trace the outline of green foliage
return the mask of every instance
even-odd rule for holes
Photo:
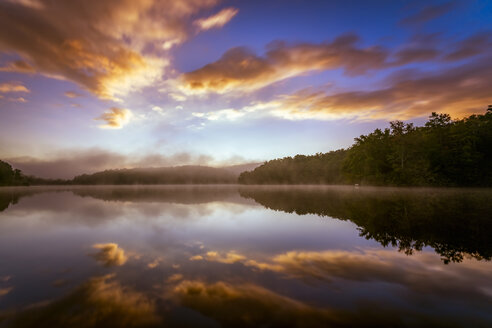
[[[420,127],[398,121],[390,122],[390,127],[384,130],[378,129],[367,135],[361,135],[349,149],[311,156],[296,156],[270,161],[250,172],[245,172],[240,175],[239,182],[246,184],[333,184],[352,183],[374,185],[415,186],[492,186],[492,174],[490,168],[492,164],[492,105],[484,115],[472,115],[461,120],[452,121],[450,115],[432,113],[427,123]]]

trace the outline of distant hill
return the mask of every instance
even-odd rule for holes
[[[133,184],[231,184],[237,182],[237,175],[229,170],[224,168],[215,168],[203,166],[179,166],[175,167],[149,168],[120,169],[114,170],[108,170],[91,174],[85,174],[77,176],[71,181],[72,184],[83,185],[110,185]]]
[[[10,164],[0,160],[0,186],[31,185],[93,185],[128,184],[228,184],[237,183],[238,176],[243,172],[248,170],[252,170],[261,165],[261,163],[249,163],[217,168],[205,166],[194,166],[190,165],[170,167],[148,168],[117,169],[107,170],[90,174],[82,174],[70,180],[56,179],[47,179],[24,175],[20,170],[12,168]]]
[[[250,171],[262,165],[264,163],[248,163],[244,164],[241,164],[223,167],[221,168],[233,173],[234,174],[238,176],[242,173],[246,171]]]

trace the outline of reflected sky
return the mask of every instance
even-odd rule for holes
[[[492,192],[484,190],[392,189],[387,188],[317,187],[171,186],[153,187],[86,187],[0,188],[0,327],[63,326],[68,322],[74,327],[112,326],[255,327],[262,325],[273,327],[366,326],[420,326],[427,324],[446,326],[491,326],[492,293],[491,234]]]

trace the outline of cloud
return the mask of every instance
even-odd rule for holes
[[[184,95],[180,94],[173,93],[169,93],[168,96],[172,98],[172,99],[176,101],[181,102],[186,100],[186,97]]]
[[[439,40],[439,34],[416,35],[397,49],[390,51],[379,46],[363,47],[358,46],[359,36],[352,34],[341,35],[331,42],[289,44],[282,41],[275,41],[268,45],[266,55],[260,56],[245,47],[237,47],[229,49],[216,61],[208,64],[196,70],[182,74],[177,80],[177,89],[186,94],[218,93],[220,94],[232,91],[246,92],[259,89],[279,81],[311,72],[338,69],[343,69],[346,75],[352,76],[365,74],[371,70],[382,70],[414,63],[433,61],[438,62],[454,61],[473,56],[490,54],[492,47],[492,34],[488,32],[479,32],[461,41],[455,42],[449,42],[443,47],[436,46],[444,40]]]
[[[421,24],[427,22],[443,15],[450,11],[455,7],[456,3],[455,1],[451,1],[436,5],[430,5],[426,6],[414,14],[407,17],[400,21],[401,24],[408,25]]]
[[[41,159],[30,157],[20,157],[5,159],[13,166],[20,169],[26,174],[30,174],[42,177],[51,178],[71,178],[77,174],[88,173],[111,168],[124,167],[129,159],[125,156],[114,152],[106,151],[96,148],[76,151],[63,151],[56,154],[52,154],[48,159]]]
[[[395,65],[397,66],[404,65],[409,63],[418,62],[423,62],[428,61],[434,59],[438,57],[440,53],[439,51],[431,47],[408,47],[403,49],[396,52],[394,56],[396,60]]]
[[[255,54],[246,48],[240,47],[230,49],[218,60],[199,69],[182,75],[180,81],[183,92],[195,93],[212,92],[222,93],[236,89],[245,90],[255,90],[281,80],[311,71],[343,68],[348,75],[363,74],[369,70],[384,67],[388,52],[379,46],[363,48],[355,46],[359,39],[355,34],[340,36],[330,43],[314,44],[310,43],[288,44],[278,41],[269,45],[267,53],[262,57]]]
[[[72,81],[101,98],[110,99],[118,99],[131,92],[153,84],[160,79],[169,63],[169,57],[165,50],[186,40],[196,30],[192,19],[203,10],[211,8],[217,4],[218,0],[207,0],[159,1],[155,0],[137,1],[127,0],[119,1],[111,0],[68,2],[61,0],[51,1],[47,0],[31,1],[0,1],[0,52],[14,52],[22,58],[24,72],[34,70],[46,76]],[[11,67],[21,72],[19,63]]]
[[[106,122],[106,124],[100,125],[99,128],[112,129],[119,129],[128,124],[132,116],[133,116],[131,111],[127,109],[117,108],[118,107],[113,107],[108,110],[94,120],[102,120]]]
[[[99,250],[99,252],[91,255],[98,261],[107,266],[120,266],[126,263],[128,258],[125,254],[124,250],[118,247],[117,243],[106,243],[104,244],[94,244],[92,247]]]
[[[30,90],[19,82],[7,82],[5,83],[1,83],[0,86],[0,92],[3,93],[16,93],[20,92],[25,93],[30,93]]]
[[[17,60],[6,64],[6,66],[0,67],[0,72],[8,72],[27,73],[35,73],[35,69],[30,65],[26,62],[21,60]]]
[[[14,98],[9,98],[8,100],[12,102],[23,103],[29,102],[24,98],[22,97],[16,97]]]
[[[153,105],[152,110],[161,114],[163,114],[163,109],[159,106],[154,106]]]
[[[211,121],[222,120],[227,120],[232,121],[242,117],[246,114],[245,111],[241,111],[234,109],[223,109],[221,110],[213,111],[204,113],[202,112],[193,112],[192,115],[199,118],[204,118]]]
[[[222,263],[230,264],[243,261],[247,258],[246,257],[234,251],[227,252],[225,255],[222,255],[217,252],[213,251],[210,251],[206,253],[205,258],[207,261],[212,261]]]
[[[492,60],[489,56],[461,66],[435,73],[416,73],[411,76],[399,74],[394,75],[389,86],[366,91],[360,90],[341,92],[331,94],[311,88],[304,89],[287,95],[281,95],[270,101],[253,103],[238,110],[238,114],[258,113],[275,116],[290,120],[317,119],[323,120],[342,119],[378,120],[409,119],[417,117],[426,116],[435,111],[448,113],[454,117],[461,117],[475,113],[482,113],[488,104],[492,103],[492,96],[490,92],[492,85],[492,66],[488,63]],[[201,115],[205,117],[219,116],[220,110],[216,113],[212,112]]]
[[[72,91],[68,91],[64,93],[65,96],[69,98],[74,98],[81,97],[82,95],[76,92]]]
[[[44,6],[40,0],[7,0],[5,1],[17,4],[35,9],[43,9],[44,7]]]
[[[202,30],[207,30],[213,28],[220,28],[226,24],[238,13],[238,9],[230,7],[232,8],[226,8],[215,14],[209,17],[196,20],[194,23]]]
[[[455,50],[447,55],[445,58],[446,60],[453,61],[464,59],[470,57],[489,52],[490,53],[492,49],[492,32],[488,31],[489,32],[480,32],[473,35],[459,42],[455,46]]]

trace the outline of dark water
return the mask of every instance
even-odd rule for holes
[[[381,327],[431,326],[438,327],[492,327],[492,190],[389,189],[385,188],[314,187],[160,186],[156,187],[0,188],[0,327],[349,327],[358,326]]]

